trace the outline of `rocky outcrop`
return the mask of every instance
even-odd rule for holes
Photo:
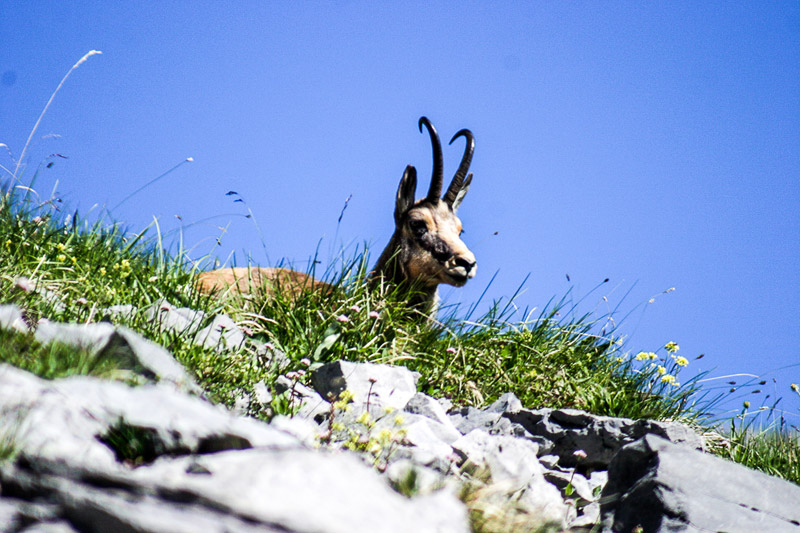
[[[28,458],[0,470],[4,504],[17,506],[7,510],[5,523],[0,521],[1,531],[26,531],[24,523],[36,520],[25,501],[39,507],[38,514],[47,516],[47,523],[58,523],[66,531],[141,532],[323,532],[337,533],[370,532],[402,533],[407,531],[457,533],[468,531],[463,505],[449,493],[441,492],[411,500],[395,492],[371,469],[352,454],[296,448],[283,449],[258,448],[168,459],[128,472],[98,472],[91,468]]]
[[[418,375],[402,367],[341,361],[315,368],[308,387],[297,372],[257,386],[230,412],[193,394],[197,387],[167,352],[127,329],[107,324],[83,326],[43,323],[34,328],[40,342],[60,341],[119,357],[140,378],[140,386],[88,377],[72,377],[48,381],[8,365],[0,365],[0,447],[13,443],[14,458],[0,465],[0,531],[82,531],[163,532],[201,531],[330,532],[468,532],[468,508],[483,516],[515,516],[518,527],[578,531],[800,531],[800,487],[705,454],[701,438],[682,424],[604,417],[567,409],[526,409],[513,394],[506,394],[486,408],[456,407],[416,391]],[[163,328],[181,332],[203,345],[215,333],[207,347],[222,350],[245,339],[235,325],[161,303],[148,310]],[[280,394],[295,417],[275,416],[269,424],[237,413],[257,412]],[[0,305],[0,326],[24,331],[29,327],[18,309]]]
[[[670,442],[655,435],[647,435],[622,448],[610,463],[608,481],[603,491],[603,531],[624,533],[637,530],[648,531],[722,531],[732,533],[770,532],[775,533],[800,533],[800,487],[741,466]]]

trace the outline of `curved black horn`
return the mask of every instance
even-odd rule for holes
[[[462,136],[466,138],[466,147],[459,167],[444,197],[444,201],[452,207],[455,200],[464,183],[464,180],[470,166],[475,146],[474,137],[471,131],[467,129],[462,129],[454,135],[449,144],[452,144],[458,137]]]
[[[438,201],[441,194],[443,179],[443,159],[441,143],[437,132],[427,117],[424,116],[419,119],[419,129],[421,133],[423,124],[428,128],[431,139],[433,154],[433,168],[431,182],[427,197],[428,200],[435,203]]]

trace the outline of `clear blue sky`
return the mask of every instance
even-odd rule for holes
[[[694,370],[714,370],[714,375],[753,373],[769,380],[762,393],[735,397],[727,406],[736,410],[746,398],[758,407],[766,394],[783,397],[789,421],[800,425],[800,399],[788,387],[800,379],[800,4],[794,2],[647,3],[445,2],[128,2],[74,3],[41,1],[0,3],[0,139],[18,156],[39,113],[66,71],[90,49],[102,50],[73,73],[44,120],[29,155],[29,173],[52,152],[66,155],[44,174],[38,188],[46,195],[58,179],[61,197],[86,213],[94,204],[114,206],[134,190],[190,156],[194,159],[114,210],[114,217],[139,230],[157,216],[163,232],[204,220],[184,231],[193,256],[236,254],[241,264],[249,251],[259,265],[286,258],[302,269],[322,238],[322,260],[341,244],[371,242],[376,253],[391,236],[394,194],[405,164],[415,164],[422,176],[430,175],[430,141],[415,128],[419,115],[429,116],[447,141],[459,128],[470,127],[476,136],[473,186],[460,211],[466,230],[464,239],[478,257],[478,275],[466,288],[443,291],[448,302],[474,303],[496,272],[489,298],[509,297],[530,272],[520,306],[540,307],[570,290],[579,298],[607,277],[610,281],[586,299],[584,307],[604,312],[622,303],[618,318],[639,305],[620,327],[634,353],[677,341]],[[446,174],[453,174],[464,145],[462,141],[445,150]],[[263,232],[268,259],[253,222],[241,216],[251,208]],[[246,208],[224,193],[235,189],[247,202]],[[337,218],[350,194],[352,198],[337,231]]]

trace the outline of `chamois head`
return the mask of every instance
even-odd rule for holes
[[[460,165],[443,197],[441,197],[443,182],[443,160],[441,143],[435,128],[425,116],[419,119],[420,133],[424,124],[430,135],[433,151],[433,169],[431,183],[425,198],[415,202],[415,195],[417,180],[415,168],[410,165],[406,167],[397,192],[394,215],[395,233],[378,261],[373,272],[373,277],[387,279],[395,283],[409,283],[421,289],[425,297],[435,302],[437,286],[442,283],[461,287],[476,273],[476,259],[461,239],[462,225],[456,213],[471,183],[472,174],[467,175],[474,149],[474,138],[469,130],[463,129],[456,133],[450,143],[459,137],[466,138],[466,146]]]

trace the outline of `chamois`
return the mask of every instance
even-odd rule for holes
[[[394,212],[395,230],[370,274],[370,286],[374,287],[383,283],[406,288],[413,294],[411,304],[420,306],[430,313],[435,313],[438,303],[438,285],[442,283],[460,287],[476,274],[476,259],[461,239],[462,225],[456,213],[471,183],[472,173],[467,175],[474,149],[474,135],[467,129],[459,130],[451,140],[451,144],[459,137],[466,138],[466,147],[459,166],[444,196],[440,198],[443,184],[443,159],[441,142],[435,128],[426,117],[420,117],[418,125],[421,133],[426,126],[431,139],[433,154],[433,167],[431,183],[426,197],[415,202],[417,178],[415,166],[408,165],[399,184]],[[264,284],[269,292],[275,286],[295,294],[305,290],[330,290],[331,286],[306,274],[282,268],[239,267],[220,269],[199,274],[198,287],[204,294],[235,286],[237,291],[244,293]]]

